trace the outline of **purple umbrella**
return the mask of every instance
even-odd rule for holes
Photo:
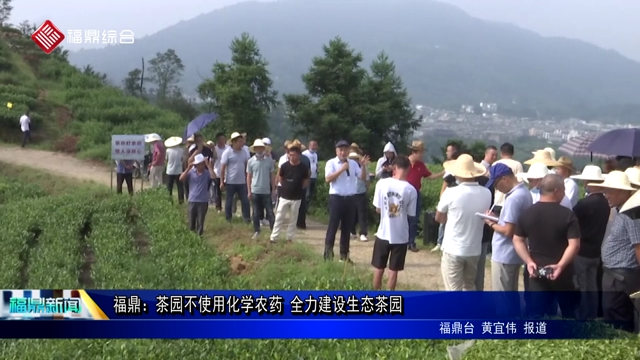
[[[207,114],[202,114],[188,124],[185,130],[183,140],[185,140],[199,131],[207,125],[215,120],[219,116],[214,113],[209,113]]]
[[[640,129],[634,128],[624,128],[610,131],[603,134],[596,138],[587,148],[587,150],[596,153],[632,157],[640,156]]]

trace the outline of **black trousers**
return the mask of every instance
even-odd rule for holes
[[[184,186],[183,182],[179,180],[180,175],[167,175],[167,188],[170,196],[172,196],[172,193],[174,185],[175,184],[177,188],[178,194],[178,200],[181,205],[184,201]]]
[[[305,191],[305,197],[301,203],[300,209],[298,215],[297,222],[297,226],[302,228],[306,228],[306,216],[309,209],[310,203],[315,195],[316,183],[317,179],[312,178],[309,183],[309,187]]]
[[[602,289],[602,303],[604,320],[619,329],[629,332],[634,332],[637,315],[636,314],[635,299],[630,299],[629,295],[640,290],[640,270],[636,269],[613,269],[603,268]]]
[[[527,312],[530,317],[543,317],[549,315],[550,309],[552,309],[556,301],[559,306],[563,318],[574,319],[576,310],[579,303],[580,293],[576,290],[573,277],[574,273],[570,267],[566,268],[557,280],[553,280],[542,278],[529,278],[528,283],[529,290],[526,294],[526,306]]]
[[[357,194],[353,196],[354,201],[356,210],[356,217],[353,222],[351,233],[352,234],[368,235],[368,214],[367,193]],[[355,232],[358,230],[359,227],[359,232]]]
[[[122,194],[122,191],[123,183],[126,182],[127,187],[129,195],[133,195],[134,190],[133,187],[133,175],[132,173],[128,173],[120,174],[122,173],[117,173],[116,180],[116,186],[117,194]]]
[[[24,148],[26,145],[31,139],[30,132],[30,130],[28,130],[23,132],[23,138],[21,146],[22,147]]]
[[[215,204],[216,210],[222,210],[222,192],[220,188],[221,181],[220,178],[217,178],[213,180],[213,185],[211,186],[215,186]]]
[[[329,214],[329,223],[327,229],[325,240],[325,247],[324,256],[325,260],[331,260],[334,256],[333,247],[334,249],[335,239],[338,229],[341,231],[340,238],[340,256],[343,260],[348,258],[350,242],[350,231],[355,220],[355,205],[353,196],[348,196],[330,195],[328,204]]]

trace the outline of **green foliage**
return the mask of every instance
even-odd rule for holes
[[[142,96],[145,91],[143,85],[142,71],[137,68],[130,71],[127,76],[123,81],[123,89],[125,94],[131,96]]]
[[[21,200],[44,197],[45,193],[37,185],[15,181],[8,179],[0,178],[0,205]]]
[[[357,143],[366,149],[379,149],[387,142],[391,141],[400,146],[404,146],[410,133],[420,124],[410,107],[410,100],[400,78],[396,75],[395,66],[383,52],[371,65],[371,74],[361,67],[362,55],[351,48],[339,37],[332,40],[323,47],[324,56],[314,58],[309,72],[302,77],[307,93],[298,95],[288,94],[283,96],[287,107],[287,117],[296,133],[318,141],[322,153],[327,154],[337,140],[346,139]]]
[[[230,47],[231,53],[231,63],[216,62],[213,66],[213,77],[201,83],[197,89],[201,98],[210,103],[210,110],[220,115],[220,120],[215,124],[218,129],[228,132],[239,131],[246,132],[250,139],[267,136],[268,129],[268,114],[276,105],[277,92],[272,89],[273,84],[268,69],[268,62],[262,57],[256,40],[244,32],[240,37],[233,40]]]
[[[155,91],[158,97],[163,98],[167,96],[180,79],[184,70],[184,66],[180,58],[173,49],[169,49],[162,53],[158,52],[155,57],[149,61],[149,74],[150,72],[149,80],[158,86]]]

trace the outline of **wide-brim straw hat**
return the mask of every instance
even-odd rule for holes
[[[350,147],[350,151],[360,154],[364,153],[357,143],[353,142],[355,143],[351,143]]]
[[[348,156],[348,158],[355,160],[359,160],[361,159],[361,155],[356,152],[351,152]]]
[[[569,157],[563,156],[562,156],[556,160],[560,164],[555,167],[562,167],[568,170],[569,170],[570,174],[575,172],[575,168],[572,161]]]
[[[529,168],[527,172],[516,174],[517,178],[524,180],[527,184],[529,181],[529,179],[541,179],[548,175],[549,171],[546,165],[542,163],[533,163]]]
[[[485,175],[487,171],[486,167],[478,163],[475,163],[470,155],[464,154],[459,156],[456,160],[449,161],[444,164],[444,169],[451,174],[456,177],[469,179]]]
[[[253,144],[253,145],[249,147],[250,152],[255,153],[254,149],[257,147],[261,147],[265,148],[265,151],[270,151],[271,149],[271,147],[265,144],[262,139],[256,139]]]
[[[543,150],[549,152],[550,156],[551,156],[552,160],[556,160],[556,156],[555,158],[556,153],[554,149],[548,147],[541,150]],[[534,151],[532,153],[534,156],[538,150]]]
[[[581,173],[582,174],[570,176],[572,179],[586,181],[604,181],[606,177],[602,173],[601,167],[594,165],[586,165]]]
[[[640,191],[638,191],[632,195],[623,205],[620,209],[619,212],[620,213],[639,207],[640,207]]]
[[[227,145],[231,145],[231,144],[233,140],[241,137],[245,137],[246,135],[246,133],[233,132],[227,141]]]
[[[155,133],[151,134],[149,134],[145,135],[145,142],[148,143],[149,143],[162,140],[161,136]]]
[[[590,186],[597,187],[622,190],[635,191],[636,189],[632,187],[628,177],[624,172],[620,171],[611,171],[607,176],[604,182],[595,184],[590,184]]]
[[[409,146],[408,144],[409,149],[413,150],[414,151],[425,151],[425,147],[423,142],[418,140],[414,140]]]
[[[638,186],[640,186],[640,169],[634,168],[636,167],[632,167],[625,170],[625,173],[628,177],[631,184]]]
[[[289,149],[295,147],[299,148],[301,151],[306,149],[306,148],[300,141],[296,139],[297,140],[293,140],[287,147]]]
[[[173,147],[182,144],[182,138],[180,137],[175,137],[175,136],[167,139],[164,143],[165,146],[168,147]]]
[[[548,167],[554,167],[562,165],[558,162],[559,161],[554,160],[549,152],[545,150],[539,150],[534,153],[534,157],[524,162],[525,165],[531,165],[537,163],[541,163]]]

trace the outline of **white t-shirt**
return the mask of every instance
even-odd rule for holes
[[[220,148],[217,144],[214,148],[216,159],[215,163],[214,164],[214,170],[215,174],[219,177],[220,175],[222,163],[221,158],[222,160],[222,155],[225,151],[227,149],[231,146],[225,144],[223,148]]]
[[[167,149],[166,150],[166,157],[167,161],[166,166],[166,175],[179,175],[183,172],[183,167],[184,153],[185,149],[181,147],[172,147]]]
[[[477,183],[462,182],[457,186],[447,188],[443,193],[437,207],[437,211],[447,215],[447,220],[445,224],[444,235],[442,246],[442,251],[451,255],[467,257],[480,255],[482,242],[484,221],[479,217],[474,214],[479,213],[484,213],[491,207],[491,192]]]
[[[20,123],[21,131],[24,132],[29,131],[30,129],[30,119],[27,115],[23,115],[20,119]]]
[[[418,193],[414,187],[406,181],[403,181],[392,178],[385,178],[377,182],[373,200],[373,205],[380,210],[380,223],[376,235],[378,239],[387,241],[391,244],[406,244],[409,240],[409,233],[408,216],[416,216],[416,209]]]
[[[309,151],[311,150],[306,150],[301,154],[309,158],[310,164],[311,179],[316,179],[318,174],[318,169],[317,171],[318,163],[318,157],[317,153],[313,152]]]
[[[567,179],[564,179],[565,190],[565,194],[571,203],[572,207],[576,205],[579,199],[579,190],[578,186],[574,180],[570,178],[565,178]]]

